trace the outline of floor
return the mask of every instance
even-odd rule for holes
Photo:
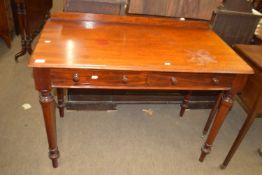
[[[248,174],[257,175],[262,175],[262,158],[258,155],[257,150],[262,144],[261,134],[262,130],[262,119],[257,119],[227,169],[223,170],[219,168],[246,115],[241,107],[235,103],[218,136],[211,153],[202,164],[198,160],[201,146],[205,139],[200,136],[210,110],[188,110],[183,118],[178,117],[179,105],[119,105],[117,111],[66,111],[64,119],[57,117],[58,143],[61,154],[59,168],[53,169],[50,161],[47,157],[47,141],[37,93],[34,89],[31,69],[27,67],[28,55],[20,58],[20,63],[14,63],[14,56],[19,50],[20,38],[15,38],[9,50],[0,39],[0,95],[1,99],[0,108],[0,174],[11,175],[17,174],[22,175],[41,174],[46,175],[50,174],[55,175],[87,174],[106,175],[110,174],[119,175],[125,174],[136,175],[144,175],[175,174],[186,175],[194,173],[195,175],[208,174],[230,174],[244,175]],[[30,104],[32,108],[26,109],[22,108],[23,104]],[[152,115],[142,111],[147,108],[153,111]]]

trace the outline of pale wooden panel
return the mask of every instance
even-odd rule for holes
[[[222,0],[163,0],[159,1],[153,0],[130,0],[129,9],[128,13],[137,14],[157,15],[161,16],[182,17],[190,18],[203,19],[209,20],[211,18],[213,10],[218,7]]]

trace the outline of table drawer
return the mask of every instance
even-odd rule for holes
[[[113,71],[95,70],[75,69],[52,69],[50,73],[51,73],[51,77],[52,85],[55,86],[68,86],[66,87],[75,86],[81,86],[108,87],[118,87],[116,86],[123,87],[132,87],[145,86],[146,82],[146,75],[145,73],[129,71]]]
[[[50,69],[52,86],[57,87],[67,87],[108,88],[129,88],[154,89],[163,89],[194,90],[201,90],[206,89],[215,90],[215,89],[219,90],[228,89],[232,87],[232,83],[235,75],[227,74],[220,75],[218,74],[212,74],[176,73],[150,72],[122,71],[98,70],[76,69]]]
[[[184,73],[153,73],[149,75],[148,76],[148,86],[163,87],[172,87],[175,89],[204,89],[202,88],[219,89],[229,88],[233,85],[232,84],[234,78],[234,75],[229,75],[231,74],[225,75],[226,74],[221,75],[215,74],[208,74],[202,73],[204,74]]]

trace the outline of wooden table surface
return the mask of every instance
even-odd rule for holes
[[[181,72],[201,72],[205,73],[209,72],[224,73],[252,73],[252,69],[209,28],[208,23],[204,22],[190,21],[180,21],[173,19],[167,19],[123,16],[123,17],[104,15],[62,13],[53,15],[52,19],[47,22],[31,58],[29,64],[30,67],[40,67],[85,68],[97,69],[138,70],[164,71],[168,72],[172,71]]]

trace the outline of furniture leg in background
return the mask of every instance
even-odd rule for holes
[[[17,15],[19,27],[19,29],[21,37],[21,44],[22,50],[18,53],[15,56],[15,61],[17,62],[19,57],[26,54],[28,51],[31,54],[32,51],[31,46],[32,39],[27,36],[28,32],[28,26],[26,16],[26,7],[25,3],[17,1],[16,4]]]
[[[64,109],[65,105],[64,98],[64,90],[61,88],[57,88],[57,93],[58,105],[60,117],[64,117]]]
[[[183,101],[181,105],[180,114],[179,114],[181,118],[184,114],[185,112],[185,110],[189,108],[189,104],[190,98],[192,94],[192,90],[191,92],[190,90],[186,96],[185,95]]]
[[[19,57],[23,56],[27,53],[31,54],[32,52],[32,47],[31,45],[34,38],[40,31],[40,30],[49,14],[49,12],[52,6],[52,0],[40,0],[36,1],[22,0],[15,0],[16,9],[16,13],[18,21],[19,28],[19,32],[21,36],[21,51],[16,54],[15,57],[15,61],[17,62]]]

